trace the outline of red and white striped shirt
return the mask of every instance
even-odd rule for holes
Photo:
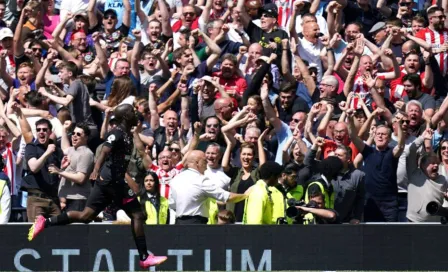
[[[169,184],[172,179],[183,170],[183,163],[178,163],[175,167],[168,171],[163,170],[160,166],[153,164],[151,165],[150,169],[151,171],[156,173],[159,179],[160,185],[160,195],[168,199],[170,195],[170,188]]]
[[[294,0],[275,0],[274,3],[277,6],[278,10],[278,17],[277,22],[278,20],[278,25],[282,27],[286,27],[293,10],[293,4]]]
[[[424,40],[431,45],[432,48],[440,48],[440,46],[446,43],[448,43],[448,29],[445,29],[439,32],[435,31],[432,30],[428,28],[424,28],[417,33],[416,36],[417,37]],[[448,70],[448,52],[442,52],[440,53],[435,55],[435,57],[439,64],[440,69],[443,75],[447,75],[446,74]]]
[[[4,149],[0,151],[1,153],[2,158],[5,163],[5,167],[4,167],[3,171],[8,177],[10,181],[11,186],[10,189],[11,195],[17,195],[20,188],[20,181],[17,181],[16,176],[16,153],[12,148],[12,147],[11,143],[7,143]]]

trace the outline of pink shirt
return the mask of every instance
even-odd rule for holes
[[[52,39],[52,34],[59,23],[60,22],[60,18],[59,15],[54,15],[48,16],[46,13],[43,17],[44,27],[44,34],[47,39]]]

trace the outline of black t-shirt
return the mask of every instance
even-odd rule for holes
[[[293,104],[290,108],[286,109],[286,110],[281,107],[279,99],[276,100],[277,107],[279,115],[280,120],[288,124],[292,119],[292,117],[295,113],[300,112],[309,112],[309,108],[305,100],[301,97],[297,96],[293,102]]]
[[[250,22],[246,30],[246,31],[249,36],[251,43],[259,43],[263,48],[263,55],[269,57],[271,53],[276,53],[278,57],[282,55],[282,39],[289,39],[288,35],[283,29],[278,28],[268,33],[264,31],[259,27],[252,22]],[[277,45],[277,49],[275,50],[268,47],[270,42],[275,42]],[[278,67],[281,67],[281,57],[276,58],[275,63]]]
[[[119,45],[122,40],[128,36],[130,29],[129,27],[124,24],[121,24],[121,26],[115,30],[112,34],[108,34],[104,32],[103,26],[97,26],[97,31],[100,31],[100,35],[101,39],[105,41],[106,45],[106,52],[110,54],[111,53],[118,50]]]
[[[59,181],[58,175],[53,174],[53,175],[48,172],[48,167],[52,164],[56,166],[56,167],[60,167],[60,164],[63,157],[63,151],[57,146],[56,149],[45,161],[43,165],[39,171],[35,173],[27,170],[27,175],[23,179],[22,188],[27,189],[37,189],[48,195],[52,197],[57,197],[58,193]],[[39,159],[46,151],[47,147],[38,143],[39,142],[34,142],[26,145],[25,152],[25,161],[27,162],[33,158]],[[28,164],[26,169],[29,169]],[[52,141],[49,143],[53,143]]]
[[[355,22],[355,21],[361,23],[363,26],[363,32],[366,37],[370,37],[369,33],[368,33],[371,28],[384,17],[375,9],[370,6],[368,11],[366,12],[361,8],[359,6],[356,2],[348,1],[347,6],[344,8],[345,20],[346,23]]]
[[[236,220],[236,222],[242,222],[244,213],[245,205],[245,201],[241,201],[237,203],[236,203],[234,208],[234,212]],[[249,175],[248,179],[244,180],[242,179],[239,184],[237,189],[237,193],[240,194],[244,194],[246,190],[256,183],[253,181],[251,176]]]
[[[128,133],[124,132],[120,127],[116,127],[108,133],[104,146],[111,148],[111,151],[108,156],[100,171],[101,178],[105,181],[113,181],[120,182],[124,181],[124,177],[128,167],[131,158],[133,145],[132,138]]]

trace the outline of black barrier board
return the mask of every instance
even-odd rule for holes
[[[219,226],[146,226],[146,234],[149,250],[157,255],[168,255],[169,259],[155,270],[173,271],[244,271],[313,270],[388,270],[446,270],[448,263],[446,256],[446,239],[448,227],[440,225],[406,225],[328,225],[306,226],[283,225],[277,226],[243,226],[239,225]],[[141,270],[138,266],[138,256],[129,225],[74,225],[47,229],[31,242],[27,241],[29,225],[0,225],[0,271],[21,271],[25,270],[42,271],[129,271]]]

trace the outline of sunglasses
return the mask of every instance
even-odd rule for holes
[[[106,15],[108,16],[104,16],[104,19],[106,19],[104,20],[111,19],[115,20],[117,17],[113,15]]]
[[[217,124],[210,124],[206,125],[207,128],[211,128],[211,127],[215,128],[219,128],[219,125]]]
[[[75,135],[79,137],[80,137],[84,136],[79,132],[75,132],[71,135],[73,136]]]
[[[298,123],[302,120],[297,119],[292,119],[292,121],[296,122],[294,123]]]
[[[410,120],[401,120],[401,122],[405,124],[409,124],[410,122]]]
[[[33,52],[42,52],[42,49],[40,48],[31,48]]]
[[[44,132],[47,132],[48,130],[48,128],[37,128],[36,131],[38,132],[42,132],[40,131]]]
[[[183,16],[186,16],[184,17],[188,16],[192,16],[192,17],[196,14],[193,12],[187,12],[183,13]]]
[[[179,148],[171,148],[170,146],[169,151],[172,152],[179,152],[182,150]]]
[[[401,1],[400,6],[404,7],[406,6],[410,6],[414,3],[412,2],[402,2]]]
[[[443,150],[447,150],[448,148],[448,146],[442,146],[441,148],[442,152]]]

